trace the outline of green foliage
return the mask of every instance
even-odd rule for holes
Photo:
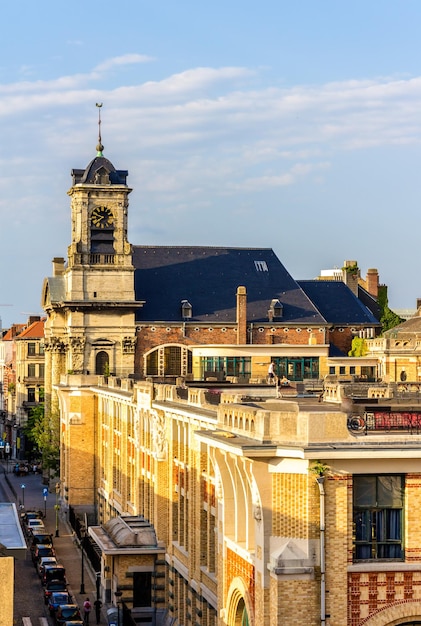
[[[353,337],[352,342],[351,349],[348,353],[348,356],[353,357],[362,357],[366,355],[367,354],[367,350],[366,343],[364,338],[357,337]]]
[[[31,410],[27,423],[23,430],[26,437],[32,444],[35,450],[39,451],[41,455],[43,468],[52,472],[53,476],[57,474],[59,469],[59,419],[49,418],[45,415],[44,404],[41,403]]]
[[[329,466],[321,461],[317,460],[313,462],[309,468],[309,472],[317,476],[324,476],[328,474],[329,474],[330,470],[330,466]]]
[[[354,265],[346,266],[342,267],[342,270],[346,271],[349,274],[353,275],[357,275],[359,271],[359,269],[357,263],[352,264]]]
[[[381,286],[379,289],[378,296],[377,300],[381,310],[381,314],[380,321],[382,325],[382,334],[388,330],[402,323],[404,320],[390,309],[388,305],[387,291],[387,287]]]

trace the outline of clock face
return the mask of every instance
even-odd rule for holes
[[[96,207],[92,212],[91,217],[91,221],[92,225],[96,228],[106,228],[112,225],[114,220],[113,214],[109,208],[105,207]]]

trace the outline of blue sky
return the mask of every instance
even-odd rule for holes
[[[2,36],[0,40],[0,293],[0,316],[5,327],[39,311],[42,283],[55,256],[66,256],[70,238],[70,170],[85,167],[94,156],[97,139],[97,102],[102,102],[102,138],[106,155],[118,169],[128,169],[130,187],[129,239],[133,244],[254,246],[272,247],[295,279],[314,278],[322,269],[341,267],[345,259],[357,260],[363,275],[370,268],[378,268],[381,282],[388,285],[391,308],[413,308],[421,292],[419,283],[418,228],[421,199],[421,49],[419,42],[421,4],[418,0],[342,2],[305,0],[292,3],[281,0],[190,2],[127,0],[100,3],[20,0],[2,7]]]

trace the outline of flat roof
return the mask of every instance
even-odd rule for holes
[[[23,534],[16,506],[14,503],[7,503],[0,502],[0,548],[4,556],[11,556],[22,559],[26,558],[27,545]]]

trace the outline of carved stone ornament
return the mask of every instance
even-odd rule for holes
[[[86,341],[85,338],[81,337],[71,337],[70,340],[70,346],[73,352],[76,353],[82,353],[84,350],[85,345]]]
[[[47,352],[65,352],[67,347],[66,342],[61,339],[62,338],[56,337],[51,337],[47,339],[46,338],[44,345],[44,350]]]
[[[152,442],[152,452],[154,457],[158,460],[166,460],[167,456],[167,445],[165,423],[165,415],[163,411],[153,411],[151,414]]]

